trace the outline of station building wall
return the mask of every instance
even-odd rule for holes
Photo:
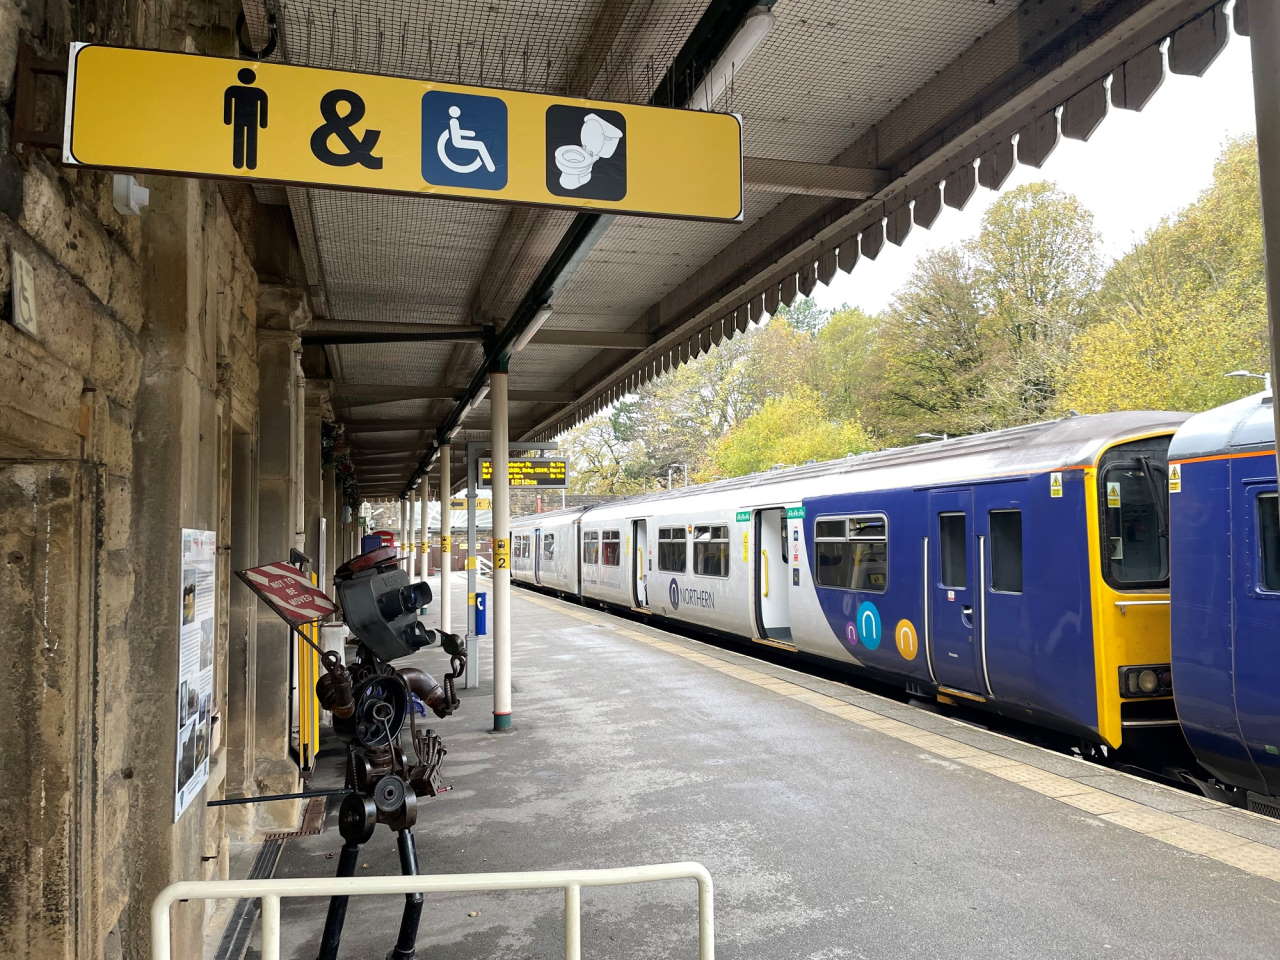
[[[28,43],[46,57],[64,57],[68,40],[83,39],[234,55],[235,3],[78,3],[0,0],[0,316],[0,797],[0,955],[7,958],[141,958],[149,956],[148,911],[153,896],[170,881],[228,876],[232,844],[298,825],[295,804],[206,808],[208,798],[294,790],[299,770],[290,750],[289,637],[232,577],[231,569],[287,558],[290,546],[316,556],[322,515],[330,556],[352,542],[355,531],[343,525],[333,472],[320,464],[319,424],[327,414],[325,383],[303,383],[298,333],[311,319],[304,288],[288,268],[298,257],[288,246],[287,212],[258,205],[249,189],[181,178],[139,177],[152,196],[141,216],[123,216],[113,208],[111,174],[61,167],[56,151],[13,144],[10,130],[18,43]],[[174,823],[181,529],[185,527],[218,531],[213,724],[210,783]],[[32,265],[39,332],[33,337],[13,326],[10,257],[14,250]],[[192,902],[175,910],[175,956],[205,956],[206,906]],[[57,86],[41,93],[41,112],[60,113]]]

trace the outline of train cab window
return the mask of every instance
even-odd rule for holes
[[[693,548],[693,571],[696,575],[714,577],[729,577],[729,541],[727,525],[699,525],[694,527]]]
[[[601,562],[604,566],[620,566],[620,532],[616,530],[606,530],[601,533]]]
[[[997,510],[989,513],[991,566],[991,591],[1020,594],[1023,590],[1023,557],[1022,516],[1020,510]]]
[[[887,521],[883,515],[865,515],[839,519],[818,519],[815,524],[815,554],[818,585],[871,592],[884,592],[887,588]]]
[[[939,535],[941,566],[941,587],[953,589],[967,589],[968,583],[966,523],[967,519],[965,513],[939,513]]]
[[[1112,585],[1119,588],[1162,587],[1168,584],[1167,473],[1149,457],[1112,463],[1102,471],[1099,493],[1103,515],[1103,552],[1105,577]]]
[[[665,572],[684,573],[687,567],[686,528],[681,527],[659,527],[658,538],[658,569]]]
[[[1259,537],[1261,549],[1261,585],[1264,590],[1273,591],[1280,591],[1280,500],[1277,493],[1262,494],[1258,500]]]
[[[582,558],[583,565],[595,565],[599,563],[600,549],[599,539],[601,534],[597,531],[583,531]]]
[[[547,533],[542,535],[542,558],[545,560],[553,560],[555,555],[555,535]]]

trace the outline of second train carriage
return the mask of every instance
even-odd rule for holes
[[[1238,788],[1225,798],[1280,817],[1280,503],[1278,499],[1273,394],[1261,393],[1190,418],[1169,450],[1173,475],[1170,499],[1173,565],[1172,658],[1175,698],[1184,734],[1199,763],[1215,781]]]
[[[1183,414],[1134,412],[1071,418],[647,495],[592,508],[524,517],[513,521],[513,577],[518,581],[857,666],[940,698],[972,701],[1077,735],[1089,744],[1116,749],[1138,729],[1177,726],[1169,682],[1167,448]]]

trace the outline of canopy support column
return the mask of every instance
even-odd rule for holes
[[[440,564],[439,597],[440,629],[446,632],[451,632],[451,511],[450,506],[452,486],[451,469],[451,445],[445,442],[440,449],[440,476],[439,491],[440,513]]]
[[[492,455],[492,575],[493,581],[492,630],[494,648],[494,731],[505,731],[512,727],[511,683],[510,590],[509,544],[510,530],[508,423],[508,373],[503,369],[490,371],[490,392]]]

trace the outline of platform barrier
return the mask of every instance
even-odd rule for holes
[[[407,876],[206,881],[187,881],[171,884],[156,897],[151,910],[152,960],[171,960],[170,909],[173,903],[190,900],[261,899],[261,960],[280,960],[280,902],[282,898],[377,895],[524,890],[562,888],[565,896],[565,960],[581,960],[581,888],[612,886],[691,878],[698,884],[698,930],[699,960],[714,960],[713,884],[709,873],[703,865],[692,861],[606,869]]]

